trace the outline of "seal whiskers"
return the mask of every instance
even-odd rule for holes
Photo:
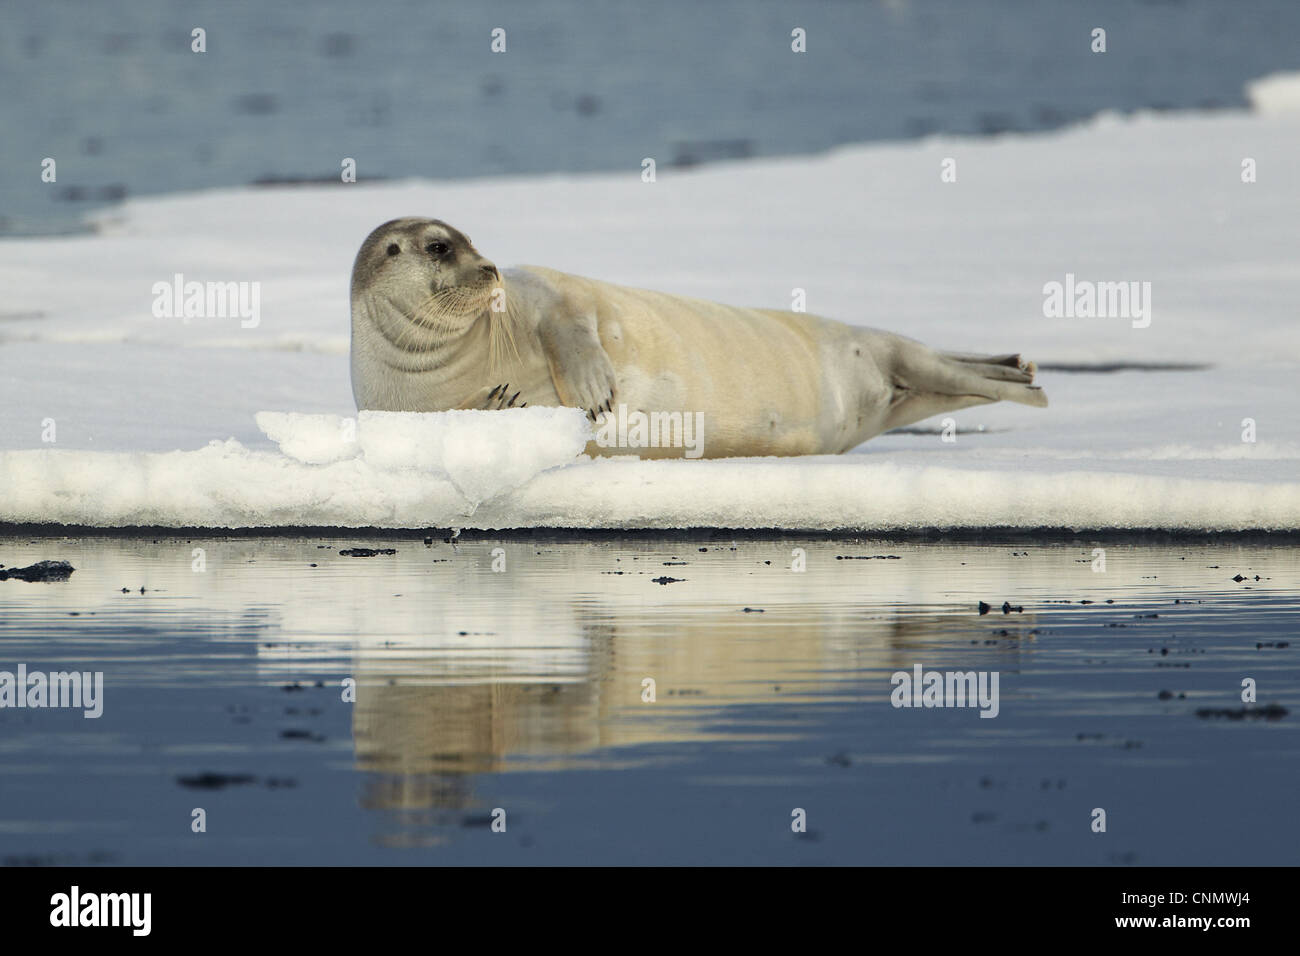
[[[489,310],[489,366],[493,376],[498,377],[509,374],[513,370],[524,365],[515,336],[515,328],[520,318],[518,309],[513,307],[513,300],[506,294],[505,311]]]

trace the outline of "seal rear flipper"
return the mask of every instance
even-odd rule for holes
[[[956,362],[995,365],[1024,368],[1033,364],[1025,361],[1019,354],[987,355],[968,353],[941,352],[942,357]]]
[[[896,355],[895,386],[906,390],[950,396],[979,396],[989,401],[1006,400],[1037,407],[1047,407],[1048,401],[1041,388],[1032,385],[1037,366],[1018,355],[988,356],[941,353],[907,340]]]
[[[1044,390],[1040,386],[1030,385],[1010,386],[1011,392],[1004,396],[1005,400],[1011,401],[1035,407],[1048,408],[1049,402]]]
[[[1046,407],[1048,403],[1045,393],[1037,386],[997,382],[997,386],[1004,392],[996,398],[981,394],[947,394],[898,388],[882,430],[886,431],[906,426],[933,416],[974,406],[1005,400],[1038,407]]]
[[[956,396],[906,390],[900,390],[896,395],[883,425],[882,432],[906,426],[940,414],[959,410],[977,405],[993,403],[996,399],[975,395]]]

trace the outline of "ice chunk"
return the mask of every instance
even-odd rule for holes
[[[1246,85],[1246,93],[1254,111],[1260,113],[1275,113],[1300,111],[1300,72],[1280,72],[1251,81]]]
[[[539,407],[496,411],[458,410],[433,413],[362,411],[356,420],[334,415],[258,412],[255,422],[286,456],[307,464],[327,464],[362,455],[367,466],[384,471],[410,469],[446,476],[472,506],[520,486],[541,472],[559,465],[574,463],[592,436],[585,414],[574,408]]]
[[[367,464],[385,470],[408,468],[444,474],[473,506],[522,485],[546,469],[575,462],[592,436],[584,412],[574,408],[540,407],[496,411],[460,410],[432,413],[363,411],[359,417],[360,444]]]
[[[308,464],[325,464],[357,456],[360,451],[356,435],[357,423],[355,419],[335,415],[261,411],[255,414],[256,423],[266,436],[278,444],[281,452],[287,456]]]

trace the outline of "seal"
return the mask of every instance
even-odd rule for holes
[[[1003,400],[1045,408],[1045,393],[1033,383],[1036,367],[1015,354],[979,355],[940,352],[903,336],[797,312],[739,307],[616,285],[531,265],[501,271],[475,249],[468,236],[439,219],[401,218],[380,225],[363,241],[354,263],[351,286],[353,392],[358,409],[412,411],[564,405],[584,409],[600,427],[588,453],[672,457],[786,456],[845,452],[876,435],[941,413]],[[637,440],[656,419],[664,426],[665,440]],[[695,454],[682,429],[699,422]]]

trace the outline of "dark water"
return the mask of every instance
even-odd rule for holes
[[[1299,68],[1300,5],[1293,0],[1152,2],[1037,0],[817,0],[731,0],[601,4],[571,0],[518,0],[441,4],[410,0],[298,4],[227,0],[149,3],[68,1],[5,5],[0,40],[0,167],[0,232],[27,234],[73,229],[84,213],[130,196],[270,181],[339,180],[342,158],[355,158],[360,180],[414,176],[438,178],[621,169],[636,177],[647,155],[666,168],[727,158],[816,152],[839,144],[947,132],[981,134],[1054,128],[1106,110],[1241,107],[1245,82],[1275,70]],[[1091,53],[1091,30],[1107,29],[1107,53]],[[40,181],[43,158],[57,159],[57,183]],[[206,29],[207,53],[191,53],[191,30]],[[791,53],[791,30],[806,30],[807,53]],[[491,30],[506,30],[506,52],[491,53]]]
[[[1294,864],[1298,862],[1300,549],[1291,544],[1121,541],[993,544],[848,540],[715,540],[484,538],[459,542],[298,538],[0,538],[0,561],[11,568],[62,557],[78,568],[66,583],[0,582],[0,669],[103,671],[103,716],[53,709],[0,709],[0,863],[32,863],[475,863]],[[891,674],[924,670],[997,672],[1000,704],[994,719],[969,708],[893,708]],[[358,544],[396,554],[346,558],[339,550]],[[1241,704],[1244,678],[1257,683],[1258,704]],[[195,808],[206,811],[206,833],[190,831]],[[1094,809],[1107,811],[1106,833],[1092,832]],[[791,832],[794,810],[806,811],[807,832]],[[343,679],[357,681],[356,702],[343,701]],[[795,547],[805,550],[806,571],[791,571]],[[655,680],[655,701],[642,700],[644,679]],[[504,810],[505,832],[490,827],[496,809]]]

